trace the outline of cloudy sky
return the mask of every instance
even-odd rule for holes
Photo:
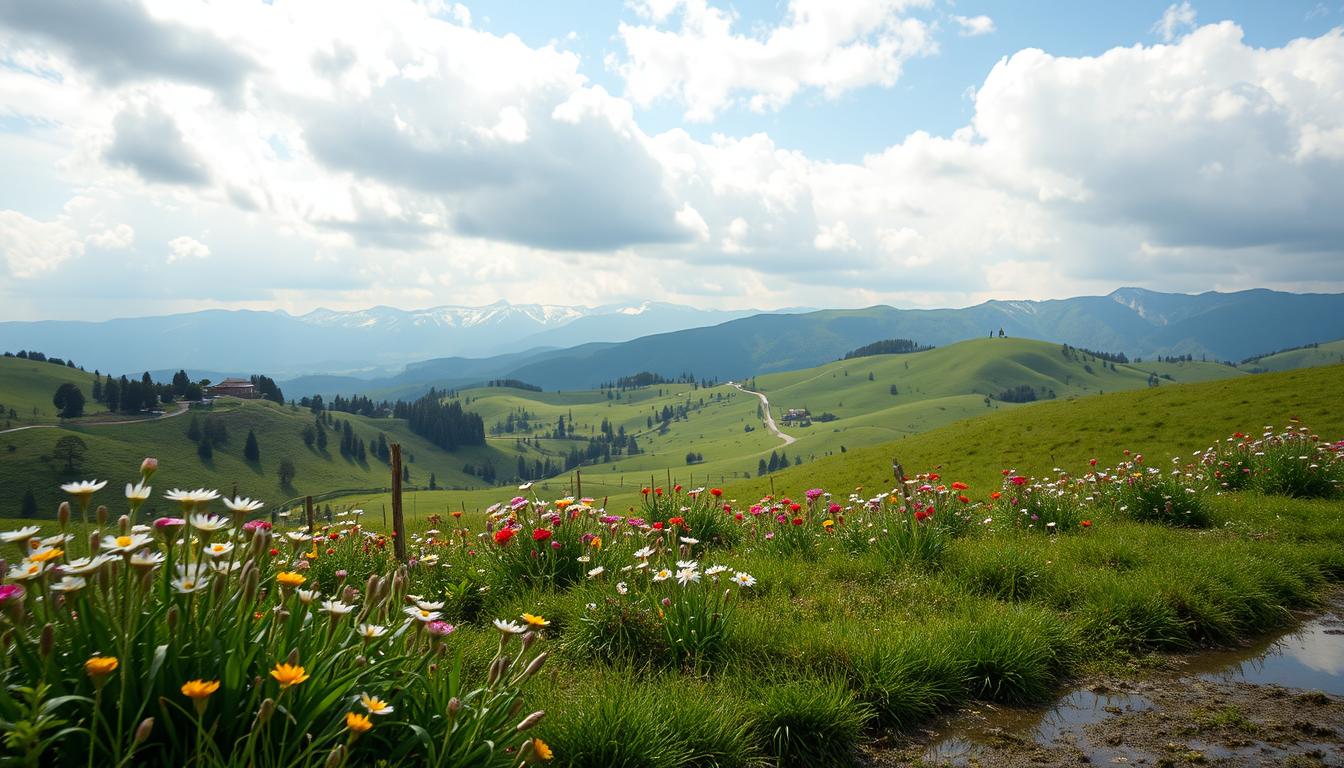
[[[378,1],[0,0],[0,320],[145,315],[212,307],[310,309],[534,302],[587,305],[653,299],[711,307],[961,306],[989,298],[1042,298],[1105,292],[1124,284],[1183,291],[1242,288],[1344,291],[1344,2],[1015,2],[1011,0],[641,0],[559,3]]]

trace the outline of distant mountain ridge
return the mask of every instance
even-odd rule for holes
[[[1032,338],[1107,352],[1123,352],[1132,359],[1189,354],[1197,359],[1237,361],[1267,351],[1344,337],[1344,294],[1294,294],[1258,289],[1233,293],[1171,294],[1126,287],[1107,295],[1043,301],[991,301],[963,309],[903,310],[881,305],[857,310],[826,310],[797,314],[754,315],[711,326],[650,335],[620,343],[598,343],[483,359],[443,359],[420,362],[397,376],[367,382],[330,380],[320,383],[302,380],[286,383],[286,392],[363,391],[384,396],[408,396],[432,384],[462,386],[493,378],[516,378],[549,390],[589,388],[641,370],[673,377],[682,373],[722,380],[810,367],[838,359],[848,350],[883,339],[902,338],[939,346],[1003,331],[1009,336]]]
[[[753,314],[757,310],[705,310],[657,301],[589,307],[498,302],[484,307],[444,306],[419,310],[405,310],[382,306],[349,312],[319,309],[297,317],[282,311],[212,310],[156,317],[124,318],[98,322],[66,321],[0,322],[0,350],[63,350],[59,354],[92,369],[127,371],[178,369],[244,372],[261,370],[280,377],[319,373],[340,373],[363,377],[388,375],[415,361],[448,356],[482,357],[549,346],[569,346],[596,341],[623,341],[650,334],[714,324]]]

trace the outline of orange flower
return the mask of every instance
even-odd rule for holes
[[[372,722],[368,716],[353,711],[347,713],[345,720],[346,728],[354,734],[358,735],[369,731],[373,726]]]
[[[182,685],[180,689],[183,695],[198,701],[203,700],[207,698],[219,689],[220,685],[220,681],[207,681],[200,679],[196,679],[187,682]]]
[[[277,573],[276,578],[277,583],[284,587],[297,587],[302,585],[306,581],[306,577],[296,572],[288,571]]]
[[[94,656],[85,661],[85,666],[86,672],[91,678],[98,679],[110,674],[118,668],[119,662],[116,657]]]
[[[271,676],[279,682],[282,690],[304,682],[310,677],[306,672],[305,668],[299,665],[292,665],[285,663],[277,663],[274,669],[270,672]]]

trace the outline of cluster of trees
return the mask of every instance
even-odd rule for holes
[[[204,461],[209,461],[213,459],[214,450],[227,444],[229,438],[227,427],[223,419],[219,416],[209,415],[203,420],[193,413],[185,434],[188,440],[196,443],[198,456]],[[249,439],[252,444],[252,448],[259,458],[259,448],[256,444],[255,435],[249,430]]]
[[[486,463],[478,467],[469,463],[464,465],[463,469],[464,473],[470,476],[478,477],[489,484],[495,484],[497,477],[497,471],[492,461],[487,460]]]
[[[282,392],[274,380],[264,375],[255,374],[250,376],[250,380],[256,390],[260,395],[264,399],[281,404],[285,402]]]
[[[203,397],[203,384],[191,381],[185,370],[179,370],[173,377],[171,385],[173,391],[179,398],[189,401],[200,401]]]
[[[329,410],[360,415],[367,417],[384,417],[392,411],[392,405],[386,401],[376,402],[366,396],[356,395],[346,398],[337,394],[329,404],[324,401],[321,395],[302,398],[297,405],[307,408],[316,414]]]
[[[532,432],[532,421],[534,416],[524,408],[520,407],[507,413],[505,419],[497,421],[491,428],[491,434],[498,435],[504,434],[527,433]]]
[[[156,410],[160,404],[170,404],[181,395],[174,386],[153,381],[149,373],[145,372],[139,380],[123,376],[115,379],[109,374],[105,378],[96,371],[91,393],[93,400],[102,404],[110,411],[134,414],[147,410]]]
[[[923,346],[914,341],[906,339],[888,339],[871,343],[847,352],[841,359],[845,360],[876,355],[895,354],[904,354],[928,350],[932,346]]]
[[[457,400],[444,403],[445,392],[431,388],[428,393],[412,403],[408,403],[398,400],[393,409],[393,416],[406,420],[409,428],[412,432],[425,438],[438,447],[449,452],[465,446],[481,446],[485,444],[485,427],[479,414],[465,411]]]
[[[67,360],[57,357],[50,357],[40,352],[34,351],[20,350],[18,353],[12,353],[7,351],[2,354],[6,357],[30,360],[40,362],[47,362],[52,364],[79,370],[85,370],[81,367],[77,367],[73,360]]]
[[[1066,344],[1061,344],[1061,353],[1067,360],[1078,362],[1085,361],[1089,359],[1093,361],[1099,360],[1113,364],[1126,364],[1130,361],[1124,353],[1111,353],[1076,347]]]
[[[1023,384],[999,392],[994,398],[1002,402],[1015,403],[1025,403],[1037,401],[1038,397],[1034,388],[1029,385]]]
[[[507,378],[491,380],[486,383],[487,387],[509,388],[534,392],[543,392],[543,388],[516,379]]]
[[[759,461],[757,472],[757,476],[762,476],[780,470],[788,468],[791,464],[786,452],[782,451],[772,451],[768,461],[764,458]],[[793,459],[792,465],[802,465],[802,459],[800,456]]]
[[[701,463],[705,461],[705,459],[702,453],[691,451],[686,454],[686,464],[691,465]]]

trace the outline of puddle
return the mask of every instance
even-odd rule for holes
[[[1288,634],[1257,647],[1239,651],[1209,652],[1192,658],[1188,671],[1203,679],[1221,682],[1242,682],[1260,685],[1276,685],[1307,690],[1317,690],[1336,696],[1344,697],[1344,616],[1336,609],[1303,624]]]
[[[1064,743],[1078,744],[1083,738],[1083,728],[1118,713],[1145,711],[1152,708],[1152,703],[1143,696],[1128,694],[1076,689],[1064,696],[1050,710],[987,707],[941,733],[939,741],[925,751],[923,758],[926,762],[943,765],[969,765],[982,755],[986,746],[1013,742],[1032,743],[1043,746]],[[1085,749],[1094,761],[1113,762],[1117,757],[1133,759],[1134,753],[1121,747]]]
[[[1113,738],[1102,744],[1088,736],[1087,728],[1114,715],[1154,710],[1151,698],[1097,687],[1070,690],[1048,710],[1007,708],[985,705],[956,718],[935,734],[930,746],[923,751],[922,761],[938,765],[968,766],[992,764],[1003,749],[1028,752],[1057,748],[1077,750],[1093,764],[1148,764],[1156,755],[1126,746]],[[1153,681],[1156,686],[1189,685],[1192,679],[1220,683],[1245,683],[1322,692],[1344,698],[1344,610],[1339,605],[1280,636],[1244,649],[1202,653],[1191,656],[1175,680]],[[1277,762],[1287,754],[1281,747],[1251,739],[1239,748],[1207,742],[1190,742],[1189,748],[1213,759],[1230,758],[1234,761]],[[1317,747],[1299,740],[1295,749]],[[1323,743],[1319,746],[1327,755],[1335,748]]]

